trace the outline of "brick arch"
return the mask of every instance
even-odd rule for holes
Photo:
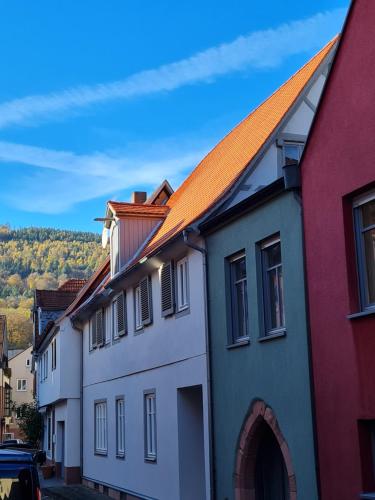
[[[235,495],[235,500],[255,500],[255,468],[257,452],[262,436],[262,430],[267,426],[271,429],[279,445],[285,464],[288,478],[289,490],[289,500],[297,500],[296,480],[295,474],[288,445],[283,436],[280,429],[275,415],[272,409],[263,401],[257,399],[252,405],[242,428],[239,439],[237,448],[234,477]]]

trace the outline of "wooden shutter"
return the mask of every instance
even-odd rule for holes
[[[105,335],[104,328],[105,327],[104,323],[103,310],[101,309],[96,312],[96,342],[99,347],[103,346],[104,344]]]
[[[96,348],[97,346],[97,327],[96,314],[94,314],[91,319],[91,346],[92,348]]]
[[[117,296],[116,301],[117,326],[117,332],[119,336],[122,336],[127,334],[127,320],[126,305],[126,301],[125,292],[122,292],[121,294]]]
[[[141,306],[141,318],[143,326],[149,325],[152,321],[152,307],[151,284],[151,279],[147,276],[141,280],[139,286],[140,286]]]
[[[161,287],[161,311],[163,317],[170,315],[174,313],[175,306],[174,293],[174,273],[172,261],[168,263],[162,265],[160,283]]]

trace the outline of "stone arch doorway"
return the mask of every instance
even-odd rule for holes
[[[281,432],[272,409],[263,402],[258,400],[252,406],[241,431],[237,449],[234,479],[235,479],[235,500],[297,500],[295,475],[288,446]]]

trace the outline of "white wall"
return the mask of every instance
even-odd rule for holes
[[[274,141],[269,146],[260,160],[255,169],[250,172],[243,180],[241,185],[245,189],[239,189],[226,208],[232,207],[253,194],[262,187],[270,184],[282,175],[280,161],[281,157],[279,148]],[[283,127],[278,130],[278,134],[296,134],[302,136],[307,136],[314,116],[312,109],[302,100],[299,105],[292,112]],[[326,79],[325,75],[320,75],[305,93],[312,103],[312,104],[317,105]]]
[[[165,500],[176,500],[180,498],[179,491],[178,417],[177,410],[177,388],[182,387],[203,384],[205,443],[206,451],[208,447],[207,396],[206,377],[206,363],[204,355],[185,361],[110,381],[89,386],[84,388],[84,419],[83,423],[84,433],[83,437],[84,447],[84,476],[91,479],[154,498]],[[144,459],[144,447],[143,390],[156,389],[157,437],[157,463],[147,463]],[[108,423],[108,456],[99,456],[94,454],[94,401],[103,398],[107,400]],[[115,397],[124,394],[125,402],[125,417],[126,421],[125,440],[126,454],[125,459],[116,458]],[[206,478],[207,498],[209,498],[209,463],[206,455]]]
[[[38,372],[41,370],[41,362],[44,351],[48,350],[48,377],[40,383],[39,376],[39,372],[37,375],[37,392],[39,407],[45,406],[61,399],[72,398],[79,398],[80,394],[80,375],[81,353],[81,336],[79,332],[73,329],[69,318],[64,318],[61,322],[60,329],[54,338],[56,339],[56,353],[57,357],[56,364],[56,369],[52,371],[52,354],[51,341],[42,352],[40,351],[38,359]]]
[[[160,295],[160,286],[158,272],[154,272],[152,278],[153,322],[150,326],[145,327],[143,333],[134,333],[134,304],[133,289],[127,290],[127,309],[129,332],[127,336],[106,346],[89,352],[89,323],[87,322],[84,328],[84,386],[104,380],[126,375],[202,354],[206,352],[204,330],[204,291],[203,287],[204,279],[201,253],[195,251],[189,253],[189,282],[195,288],[190,291],[190,313],[177,317],[177,315],[167,318],[161,318]]]
[[[84,476],[92,480],[101,481],[116,487],[163,500],[175,500],[179,498],[178,430],[177,409],[177,388],[202,384],[204,403],[204,425],[207,499],[209,492],[207,378],[205,331],[204,274],[202,253],[187,249],[189,276],[189,312],[167,318],[161,318],[159,271],[153,271],[152,279],[153,323],[141,333],[135,333],[133,290],[127,290],[127,310],[129,330],[127,336],[89,352],[89,323],[84,326],[83,380]],[[157,421],[157,463],[145,463],[144,458],[144,435],[143,404],[144,392],[148,389],[156,389]],[[97,456],[94,452],[94,400],[107,399],[108,423],[109,431],[108,456]],[[125,398],[126,432],[126,459],[116,459],[115,434],[115,397],[123,394]]]

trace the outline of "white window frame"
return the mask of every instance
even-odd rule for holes
[[[111,328],[112,334],[112,338],[113,340],[117,340],[119,339],[117,323],[117,297],[115,297],[112,302],[111,305],[111,310],[112,326],[112,330]]]
[[[375,200],[375,190],[371,190],[365,194],[354,199],[353,203],[354,219],[354,226],[356,242],[357,271],[358,279],[360,302],[361,311],[373,311],[375,308],[375,303],[370,301],[369,294],[370,293],[367,272],[368,272],[365,257],[364,238],[363,233],[373,229],[373,226],[363,227],[361,210],[362,206]]]
[[[177,299],[177,311],[179,312],[185,310],[189,308],[189,282],[188,263],[188,259],[189,258],[185,257],[178,261],[176,265],[176,271]]]
[[[30,368],[31,364],[31,360],[28,356],[28,358],[26,358],[26,367],[29,368]]]
[[[284,277],[283,273],[284,269],[282,256],[281,241],[280,235],[278,235],[265,240],[261,245],[261,262],[262,270],[263,292],[263,309],[265,328],[262,336],[271,335],[275,333],[285,331],[286,328],[285,323],[285,290]],[[282,308],[279,313],[280,326],[274,327],[270,324],[271,306],[269,294],[269,290],[268,273],[274,269],[281,269],[282,280],[280,283],[278,278],[278,292],[281,292],[279,299],[282,306]],[[268,249],[276,244],[280,244],[281,259],[279,264],[270,268],[266,260]]]
[[[105,308],[104,311],[104,318],[105,326],[104,337],[105,335],[104,341],[105,345],[109,344],[111,342],[112,334],[113,317],[112,316],[112,305],[109,305],[111,306]]]
[[[121,396],[116,398],[116,456],[120,458],[125,457],[125,401],[123,396]]]
[[[154,390],[150,391],[146,391],[144,394],[144,405],[145,447],[145,461],[156,461],[157,457],[157,432],[156,409],[156,394]]]
[[[17,387],[16,391],[19,392],[26,392],[27,390],[27,379],[17,379]],[[24,387],[24,388],[21,387],[25,386]]]
[[[137,331],[143,329],[142,314],[141,290],[140,285],[139,285],[134,288],[134,318],[135,330]]]
[[[228,258],[229,265],[230,285],[230,300],[231,322],[231,337],[229,340],[231,344],[240,343],[249,338],[249,321],[248,298],[248,286],[247,263],[246,251],[242,251]],[[237,307],[236,285],[241,284],[242,282],[246,296],[246,300],[243,304],[244,315],[242,323],[244,334],[240,336],[239,332],[240,318],[238,318]],[[238,260],[240,260],[244,258],[246,271],[246,276],[240,280],[236,280],[233,274],[233,268]]]
[[[108,449],[108,431],[107,408],[107,401],[105,400],[94,401],[94,448],[95,454],[107,455]]]
[[[120,271],[120,225],[119,221],[112,224],[110,235],[110,251],[111,271],[111,275],[114,276]]]

